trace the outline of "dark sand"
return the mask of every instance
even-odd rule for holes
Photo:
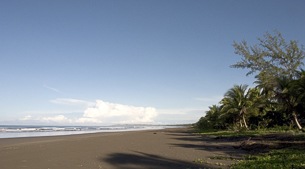
[[[245,152],[233,148],[233,142],[215,142],[215,139],[210,139],[194,134],[188,128],[177,128],[175,129],[168,129],[151,131],[141,131],[110,133],[101,133],[77,135],[27,138],[0,139],[0,169],[19,169],[23,168],[32,169],[119,169],[135,169],[139,168],[156,169],[174,169],[227,168],[233,161],[225,158],[217,159],[212,157],[241,157]]]

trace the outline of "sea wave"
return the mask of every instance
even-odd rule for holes
[[[173,127],[177,127],[179,126],[159,125],[124,125],[102,126],[14,126],[10,125],[12,126],[0,126],[0,138],[9,138],[30,137],[52,136],[64,135],[83,134],[89,133],[106,132],[122,132],[127,131],[146,130],[161,129]]]

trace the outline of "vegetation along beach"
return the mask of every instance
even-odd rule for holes
[[[222,136],[221,138],[243,138],[243,142],[236,148],[240,148],[261,153],[266,152],[258,156],[250,157],[234,166],[232,168],[305,168],[304,156],[305,148],[304,126],[305,122],[305,71],[301,68],[305,55],[303,46],[299,46],[296,40],[286,41],[279,32],[274,32],[274,34],[266,33],[263,37],[258,39],[259,43],[249,47],[246,41],[240,43],[234,42],[235,53],[242,56],[242,61],[236,63],[231,67],[249,69],[247,75],[251,74],[255,74],[255,86],[251,88],[246,85],[236,85],[227,91],[221,100],[218,105],[212,105],[205,115],[197,122],[196,126],[199,130],[208,131],[217,131],[214,134]],[[227,131],[228,133],[219,131]]]

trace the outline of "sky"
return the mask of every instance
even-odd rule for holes
[[[305,1],[301,0],[183,0],[78,0],[0,0],[0,124],[49,125],[103,125],[129,123],[170,124],[193,123],[199,120],[212,104],[218,104],[225,92],[236,84],[244,84],[253,85],[254,77],[246,75],[247,70],[235,69],[229,67],[242,58],[234,53],[233,42],[247,41],[250,45],[258,43],[257,38],[261,37],[267,32],[280,31],[286,40],[296,40],[305,46]]]

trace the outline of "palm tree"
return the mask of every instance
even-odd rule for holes
[[[293,115],[292,116],[295,123],[299,129],[303,129],[299,122],[297,112],[298,107],[300,107],[300,104],[303,104],[305,100],[305,72],[302,70],[298,75],[294,77],[295,79],[292,78],[292,76],[287,76],[273,77],[268,75],[268,73],[262,72],[256,76],[257,80],[255,83],[258,83],[257,87],[261,88],[262,91],[266,99],[265,104],[273,107],[277,113],[283,113],[289,116]]]
[[[222,124],[221,119],[220,121],[220,116],[221,110],[220,106],[216,105],[211,105],[213,106],[210,106],[208,111],[206,111],[206,116],[205,116],[208,121],[209,122],[210,122],[213,127],[213,128],[217,129],[221,128]]]
[[[235,123],[239,122],[239,126],[248,129],[248,126],[246,120],[246,116],[248,112],[248,110],[253,104],[249,97],[251,90],[248,89],[248,85],[235,85],[234,87],[230,89],[226,92],[224,97],[221,102],[223,105],[222,110],[226,116],[227,115],[232,116],[235,120],[234,119]]]
[[[282,77],[277,79],[278,84],[275,89],[275,96],[278,102],[280,108],[285,112],[292,115],[294,121],[297,126],[301,131],[302,127],[299,122],[297,115],[297,110],[300,104],[303,104],[299,101],[302,100],[302,95],[304,98],[304,88],[304,84],[302,83],[302,79],[292,80],[285,77]]]
[[[293,103],[289,104],[293,106],[291,108],[292,114],[292,115],[296,124],[299,129],[302,129],[302,127],[300,123],[299,122],[298,115],[302,114],[305,108],[305,71],[303,70],[302,69],[299,73],[299,75],[298,79],[292,80],[288,85],[288,92],[291,99],[288,101],[293,101]]]
[[[270,73],[262,71],[256,76],[254,77],[257,79],[254,83],[258,84],[257,85],[256,87],[261,89],[262,93],[263,94],[268,97],[270,98],[271,97],[274,95],[274,88],[277,86],[276,77],[272,76]]]

